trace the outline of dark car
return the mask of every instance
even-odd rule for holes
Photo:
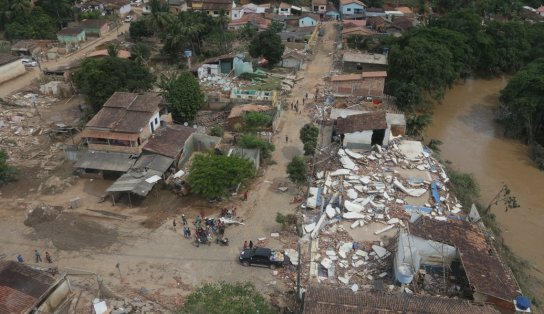
[[[275,269],[276,267],[280,267],[289,262],[289,257],[283,253],[267,248],[254,248],[252,249],[246,249],[241,252],[239,258],[240,263],[245,266],[250,266],[252,265],[268,267],[271,269]]]

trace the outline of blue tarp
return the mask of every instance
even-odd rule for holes
[[[433,198],[436,204],[439,204],[440,202],[440,196],[438,192],[437,182],[435,181],[433,181],[431,185],[432,192]]]
[[[430,214],[432,210],[432,208],[420,206],[406,205],[403,206],[403,207],[405,211],[409,213],[409,214],[418,213]]]

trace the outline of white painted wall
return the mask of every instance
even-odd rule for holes
[[[148,122],[148,127],[151,133],[154,133],[160,126],[160,119],[159,112],[158,112],[154,114]],[[153,125],[153,129],[152,130],[151,125]]]
[[[25,73],[26,72],[25,68],[20,59],[14,61],[4,65],[0,66],[0,83],[2,83],[16,77]]]

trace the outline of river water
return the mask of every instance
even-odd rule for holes
[[[532,273],[544,279],[544,171],[539,171],[528,158],[527,147],[518,141],[503,138],[501,127],[493,119],[493,108],[497,102],[500,90],[507,84],[507,79],[501,78],[488,80],[480,79],[470,79],[455,86],[447,92],[441,105],[435,107],[432,124],[426,132],[426,141],[432,138],[442,140],[441,155],[444,160],[450,160],[457,169],[474,175],[481,188],[481,204],[487,204],[498,192],[504,182],[509,186],[521,207],[505,212],[504,207],[496,206],[492,210],[503,230],[503,235],[507,244],[516,254],[530,262],[535,268]]]

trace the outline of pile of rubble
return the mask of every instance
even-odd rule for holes
[[[0,147],[7,151],[10,161],[13,165],[17,166],[25,162],[27,166],[38,166],[42,169],[54,169],[58,164],[53,159],[54,155],[60,150],[60,145],[51,145],[50,135],[51,127],[41,117],[39,113],[41,108],[48,106],[55,102],[55,98],[29,93],[18,93],[0,100]]]
[[[222,126],[227,122],[227,118],[230,112],[224,111],[206,111],[200,110],[197,114],[195,118],[195,122],[198,126],[202,126],[208,128],[216,126]]]
[[[139,299],[128,299],[126,298],[122,300],[118,299],[106,300],[101,300],[97,299],[93,300],[93,306],[96,313],[126,314],[130,313],[132,314],[159,313],[167,313],[164,308],[160,305],[154,302],[148,300],[144,301]]]
[[[395,241],[383,242],[381,236],[388,234],[390,240],[394,240],[399,229],[407,227],[405,221],[415,222],[422,216],[428,216],[441,221],[447,221],[449,217],[463,215],[462,208],[457,199],[450,194],[446,185],[449,179],[443,167],[420,142],[393,140],[387,150],[377,145],[367,152],[357,152],[347,149],[338,149],[338,158],[343,167],[334,171],[322,171],[317,173],[316,187],[310,188],[310,196],[306,201],[306,207],[321,209],[315,216],[306,216],[306,223],[303,227],[307,237],[319,238],[311,260],[316,264],[314,271],[318,280],[344,284],[356,291],[363,285],[374,284],[378,278],[383,282],[388,279],[392,279],[392,275],[386,271],[391,269],[390,257],[393,250],[387,246],[396,245]],[[363,239],[375,238],[371,241],[362,241],[358,236],[356,241],[351,234],[361,227],[370,234]]]

